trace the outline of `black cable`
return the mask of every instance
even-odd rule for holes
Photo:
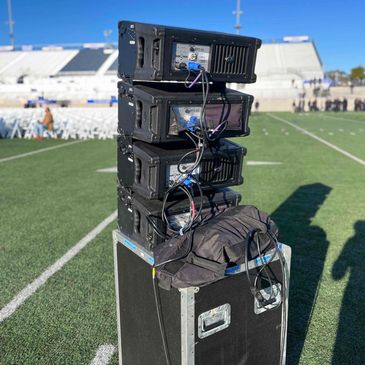
[[[172,237],[167,234],[163,233],[157,226],[156,224],[152,219],[150,215],[147,215],[146,218],[148,222],[152,227],[154,231],[158,236],[164,240],[171,238]],[[153,218],[157,218],[159,217],[155,217]]]
[[[186,232],[189,236],[188,237],[189,244],[186,251],[183,254],[173,258],[167,260],[157,265],[155,265],[155,267],[159,267],[164,265],[184,258],[191,252],[192,248],[192,238],[193,232],[192,234],[192,229],[197,227],[201,222],[196,223],[198,224],[191,224]],[[198,184],[198,188],[200,196],[200,205],[197,213],[195,219],[194,217],[193,223],[200,217],[203,206],[203,193],[201,188]],[[177,236],[176,234],[175,237]]]
[[[164,196],[162,204],[162,217],[168,228],[169,229],[173,232],[177,234],[179,234],[183,233],[188,229],[190,228],[193,222],[192,213],[193,206],[194,204],[192,195],[188,189],[184,186],[183,182],[179,183],[179,184],[172,187],[167,190]],[[166,206],[167,200],[172,192],[177,189],[180,190],[186,194],[189,200],[190,208],[190,217],[188,223],[187,223],[179,230],[174,229],[170,223],[166,213]]]
[[[278,256],[280,264],[282,275],[282,287],[280,291],[281,296],[282,314],[282,320],[283,322],[281,328],[280,353],[280,364],[282,364],[284,358],[284,354],[286,341],[287,313],[286,303],[287,289],[286,264],[285,259],[279,247],[278,241],[276,236],[271,234],[270,230],[268,228],[267,234],[270,236],[274,243],[275,252],[267,262],[266,267],[270,264],[276,256]],[[248,245],[249,241],[253,238],[253,230],[248,237],[247,244],[245,248],[245,264],[246,274],[251,287],[252,294],[259,300],[257,297],[258,289],[254,287],[257,284],[252,285],[250,277],[248,273]],[[278,307],[280,303],[276,306],[269,309],[274,309]],[[265,308],[267,306],[262,306]],[[262,256],[260,259],[262,260]]]
[[[269,260],[266,260],[264,256],[262,256],[261,251],[261,243],[260,236],[261,235],[257,234],[257,240],[255,241],[260,259],[262,263],[262,265],[259,271],[256,276],[254,283],[254,287],[258,288],[257,287],[257,282],[259,278],[262,278],[261,273],[264,272],[266,276],[263,278],[265,279],[269,282],[270,290],[270,296],[267,300],[269,301],[275,297],[274,292],[274,285],[268,272],[267,269],[269,265],[274,259],[276,256],[276,252],[271,256]],[[264,308],[266,308],[265,305]]]
[[[253,229],[247,236],[245,250],[245,267],[247,279],[250,285],[250,289],[252,294],[260,303],[261,307],[268,309],[274,309],[280,306],[285,300],[285,289],[279,287],[272,282],[270,275],[266,270],[276,257],[279,256],[279,261],[281,252],[278,247],[277,238],[272,235],[268,229],[267,233],[270,236],[274,243],[274,248],[275,252],[271,256],[269,260],[266,260],[264,256],[262,256],[259,246],[261,242],[254,240],[254,236],[258,231]],[[255,241],[256,245],[257,245],[259,258],[262,264],[256,275],[253,284],[248,271],[248,253],[249,245],[251,241]],[[264,299],[257,286],[257,283],[259,278],[265,279],[269,282],[270,290],[270,296],[268,299]],[[264,301],[269,301],[277,296],[279,291],[281,295],[281,304],[280,302],[276,305],[270,308],[268,306],[273,303],[265,304]],[[285,270],[281,262],[281,269],[283,277],[283,286],[286,285],[286,281],[284,280]],[[266,276],[263,278],[261,274],[264,270]],[[275,295],[274,293],[274,287],[278,288]]]
[[[203,207],[203,193],[199,182],[195,180],[191,176],[201,163],[205,151],[205,147],[208,140],[207,127],[205,121],[205,114],[209,93],[209,81],[205,69],[201,67],[200,71],[201,75],[202,97],[203,97],[199,123],[200,125],[200,130],[195,130],[194,132],[190,130],[185,131],[185,132],[189,139],[194,143],[195,149],[187,152],[180,158],[177,164],[177,169],[180,174],[169,188],[164,195],[162,207],[162,218],[169,230],[176,234],[183,234],[194,226],[195,227],[200,223],[199,221]],[[167,216],[166,205],[169,196],[177,190],[182,191],[188,198],[190,206],[190,216],[186,224],[178,231],[171,225]],[[196,210],[193,195],[193,187],[191,187],[192,192],[189,191],[190,186],[185,183],[187,179],[191,179],[190,184],[198,187],[200,198],[200,205],[198,210]],[[195,159],[188,168],[182,169],[182,164],[186,164],[185,160],[190,158],[191,154],[196,154]],[[187,82],[190,76],[190,70],[184,83],[187,88]]]
[[[267,232],[274,241],[276,249],[279,259],[282,272],[282,282],[283,282],[281,294],[282,302],[282,319],[283,321],[281,329],[281,339],[280,360],[280,364],[282,364],[284,359],[285,346],[287,338],[287,310],[286,303],[288,286],[287,288],[288,281],[287,283],[286,268],[286,261],[284,256],[281,250],[280,250],[278,242],[276,237],[272,235],[270,231]]]

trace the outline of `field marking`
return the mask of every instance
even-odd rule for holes
[[[78,140],[76,141],[63,143],[58,145],[44,148],[29,152],[12,156],[0,159],[0,163],[12,160],[18,159],[36,154],[52,150],[60,148],[78,143],[85,142],[85,140]]]
[[[280,165],[283,163],[281,162],[264,161],[254,161],[250,160],[246,162],[246,165],[251,166],[255,166],[272,165]]]
[[[9,317],[30,297],[43,285],[47,282],[47,280],[57,272],[69,261],[75,256],[90,242],[110,224],[117,218],[117,211],[115,211],[100,223],[70,249],[65,254],[49,267],[31,283],[24,288],[7,304],[0,310],[0,323]]]
[[[116,167],[105,168],[96,170],[97,172],[110,173],[117,173],[117,167],[115,166]]]
[[[270,117],[287,124],[307,135],[318,141],[323,144],[324,144],[342,154],[351,159],[364,166],[365,166],[365,161],[355,156],[350,153],[331,143],[323,139],[304,129],[294,124],[289,121],[282,118],[276,116],[270,113],[267,113]]]
[[[330,115],[319,114],[317,115],[323,118],[328,118],[336,120],[340,120],[352,122],[359,123],[363,125],[365,125],[365,121],[359,120],[350,119],[341,117],[330,116]]]
[[[109,363],[115,351],[115,347],[114,346],[110,344],[105,344],[107,345],[101,345],[98,349],[94,358],[90,363],[90,365],[105,365]]]
[[[281,162],[263,161],[252,161],[250,160],[246,162],[246,165],[250,166],[254,166],[271,165],[279,165],[283,163]],[[115,166],[116,167],[105,168],[96,170],[97,172],[106,173],[117,173],[117,167]]]

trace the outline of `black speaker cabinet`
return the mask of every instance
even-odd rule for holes
[[[151,224],[151,220],[162,234],[172,234],[167,229],[166,225],[162,220],[162,202],[159,200],[148,200],[135,193],[132,193],[120,187],[118,190],[118,224],[119,228],[125,235],[138,242],[144,247],[151,250],[160,243],[164,241],[156,232]],[[199,222],[204,221],[214,217],[222,213],[226,208],[237,206],[241,200],[241,195],[230,189],[220,189],[203,196],[203,207]],[[190,216],[190,204],[187,198],[169,200],[166,205],[166,214],[170,223],[176,231],[180,229],[188,220]],[[201,200],[200,196],[194,199],[196,207],[200,206]]]
[[[167,291],[160,289],[162,319],[166,332],[168,352],[173,365],[284,365],[286,359],[280,364],[281,329],[286,333],[286,327],[282,315],[282,301],[279,293],[275,298],[275,302],[278,306],[274,309],[260,307],[251,294],[244,267],[238,266],[226,271],[226,278],[201,288],[192,287],[179,290],[174,289]],[[153,290],[151,267],[154,262],[152,254],[144,249],[137,243],[118,231],[114,231],[114,253],[117,308],[119,365],[166,365],[157,316]],[[288,287],[288,280],[284,283],[280,263],[275,257],[271,265],[270,275],[272,280],[282,286]],[[286,263],[285,269],[288,279],[291,253],[290,246],[280,245]],[[259,258],[249,262],[249,272],[254,275],[263,264]],[[267,295],[267,289],[261,289],[262,295]],[[267,260],[271,259],[272,252],[266,255]]]
[[[119,136],[118,161],[118,178],[121,185],[126,188],[131,188],[142,196],[149,199],[162,199],[166,191],[181,175],[178,169],[179,162],[186,153],[195,150],[191,147],[180,147],[170,144],[162,146],[150,144],[134,140],[132,144],[130,139]],[[206,190],[231,186],[239,185],[244,181],[241,175],[244,155],[246,154],[246,149],[228,140],[220,139],[219,141],[206,147],[201,161],[198,167],[193,171],[192,175],[201,185],[202,189]],[[195,153],[190,153],[183,161],[179,167],[184,170],[192,167],[196,157]]]
[[[152,87],[144,85],[132,85],[119,81],[119,99],[118,104],[119,121],[118,126],[120,131],[137,139],[151,143],[160,143],[182,141],[187,141],[186,130],[192,130],[200,124],[200,117],[202,106],[202,92],[199,86],[188,90],[184,85],[164,83],[154,83]],[[235,137],[249,134],[248,120],[253,100],[253,96],[228,89],[210,91],[208,98],[205,115],[205,123],[212,137]]]
[[[129,21],[119,21],[119,77],[129,82],[138,80],[149,81],[184,81],[188,76],[188,69],[191,63],[201,65],[210,75],[211,82],[219,82],[252,83],[256,81],[255,68],[257,50],[261,45],[261,40],[254,38],[230,34],[147,24]]]

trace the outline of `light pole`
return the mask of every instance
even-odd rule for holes
[[[8,17],[9,33],[10,43],[14,48],[15,43],[14,34],[14,22],[12,16],[12,5],[11,0],[8,0]]]
[[[108,44],[109,42],[109,38],[112,33],[112,30],[111,29],[107,29],[103,31],[103,34],[105,38],[105,43]]]
[[[232,12],[236,17],[236,23],[234,27],[236,29],[236,33],[239,34],[240,34],[241,25],[240,21],[241,15],[244,13],[241,11],[240,4],[240,0],[237,0],[236,5],[236,10]]]

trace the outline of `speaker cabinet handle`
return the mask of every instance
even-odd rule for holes
[[[139,68],[143,68],[144,64],[144,55],[145,41],[143,37],[139,37],[138,40],[137,57],[137,64]]]
[[[137,158],[136,157],[134,162],[135,164],[135,172],[134,170],[135,178],[135,183],[140,184],[141,178],[141,160]]]
[[[140,212],[139,211],[135,209],[134,212],[134,232],[136,233],[140,233],[141,216]]]
[[[138,100],[136,100],[135,107],[136,107],[135,122],[135,126],[140,129],[142,126],[142,120],[143,106],[142,101]]]

